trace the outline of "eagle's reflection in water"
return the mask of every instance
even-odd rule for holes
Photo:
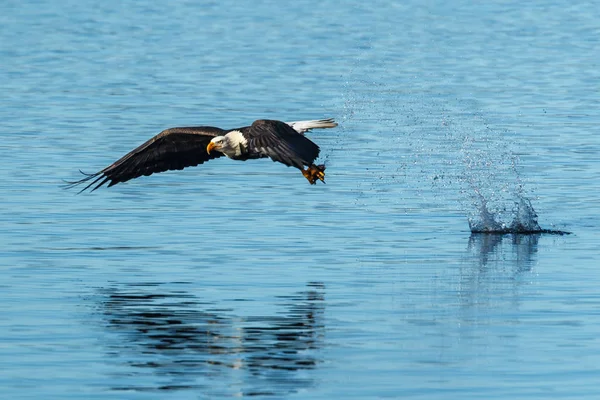
[[[185,290],[185,284],[139,284],[103,289],[101,307],[110,332],[109,353],[120,366],[115,374],[112,389],[129,391],[194,390],[209,394],[238,395],[282,395],[313,386],[315,374],[310,373],[320,362],[318,355],[323,342],[324,284],[312,281],[304,291],[276,298],[285,312],[267,316],[236,316],[232,309],[219,309],[217,305],[204,302]]]

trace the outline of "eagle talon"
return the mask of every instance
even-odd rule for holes
[[[324,179],[325,175],[325,165],[310,165],[306,170],[302,170],[303,175],[309,182],[312,185],[316,184],[317,179],[325,183]]]

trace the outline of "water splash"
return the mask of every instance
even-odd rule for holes
[[[529,199],[521,198],[518,204],[514,219],[510,226],[510,230],[516,232],[538,232],[542,230],[537,220],[538,217]]]
[[[554,234],[561,235],[570,234],[570,232],[558,230],[546,229],[541,228],[538,222],[538,216],[533,207],[530,200],[524,197],[520,197],[512,213],[514,216],[511,224],[498,220],[497,216],[488,209],[486,199],[480,196],[479,215],[475,218],[469,218],[469,226],[472,233],[503,234]]]
[[[487,202],[484,197],[480,195],[480,200],[479,213],[478,217],[469,217],[468,219],[469,225],[471,232],[497,232],[501,231],[506,228],[504,225],[496,220],[497,218],[495,214],[489,211],[487,204]]]
[[[376,211],[384,208],[414,214],[414,204],[419,204],[419,209],[436,210],[457,210],[465,215],[472,232],[503,233],[556,233],[560,232],[541,228],[530,199],[535,198],[531,184],[521,173],[519,154],[519,135],[504,128],[497,128],[483,112],[475,101],[457,99],[442,89],[422,88],[417,91],[406,90],[379,78],[380,71],[372,65],[358,61],[344,91],[343,125],[351,129],[371,133],[369,141],[356,148],[347,145],[345,152],[355,152],[352,160],[360,160],[367,166],[356,181],[357,191],[356,205],[367,211]]]

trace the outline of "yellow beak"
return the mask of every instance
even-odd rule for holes
[[[215,143],[211,142],[208,143],[210,144],[208,144],[206,149],[208,154],[210,154],[211,150],[213,150],[215,147],[216,146]]]

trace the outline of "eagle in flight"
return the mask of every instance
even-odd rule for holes
[[[315,184],[318,179],[324,182],[325,166],[313,164],[320,151],[319,146],[304,136],[305,132],[315,128],[332,128],[338,125],[331,117],[327,119],[291,122],[287,123],[275,120],[255,120],[251,126],[226,130],[211,126],[171,128],[164,130],[107,167],[95,173],[86,175],[83,179],[73,182],[68,182],[68,187],[86,184],[81,192],[91,188],[91,192],[106,184],[110,186],[133,179],[169,170],[179,170],[204,163],[209,160],[225,156],[231,159],[245,161],[251,159],[270,158],[274,161],[299,169],[310,184]]]

